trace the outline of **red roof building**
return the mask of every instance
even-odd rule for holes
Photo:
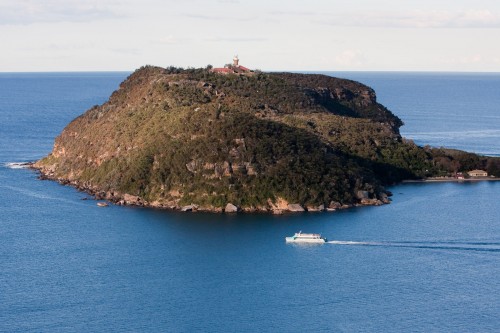
[[[225,68],[214,68],[213,67],[212,72],[219,73],[227,74],[230,73],[234,73],[234,71],[230,68],[223,67]]]
[[[251,71],[250,69],[244,66],[239,65],[239,59],[236,55],[233,59],[233,64],[229,64],[222,68],[214,68],[213,67],[212,72],[223,74],[228,74],[232,73],[235,74],[239,74],[250,73]]]

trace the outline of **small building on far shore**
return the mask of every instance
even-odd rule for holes
[[[469,171],[468,174],[471,177],[487,177],[488,175],[489,174],[485,171],[481,170],[471,170],[473,171]]]

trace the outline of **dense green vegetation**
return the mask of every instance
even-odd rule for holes
[[[105,104],[94,107],[68,125],[57,139],[52,154],[37,164],[53,177],[69,180],[95,191],[110,191],[135,195],[148,201],[171,207],[194,203],[208,207],[222,207],[229,202],[244,207],[264,206],[281,198],[293,203],[312,206],[334,202],[352,204],[358,201],[357,191],[366,191],[372,199],[380,198],[384,185],[407,179],[446,175],[478,168],[486,169],[497,176],[500,168],[499,160],[463,152],[419,147],[398,135],[402,121],[377,102],[373,90],[359,83],[320,75],[307,75],[284,73],[253,73],[246,75],[219,75],[205,69],[162,68],[147,66],[138,70],[127,79]]]

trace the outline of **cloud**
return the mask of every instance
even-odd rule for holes
[[[459,65],[468,65],[481,63],[487,60],[485,57],[480,54],[475,54],[471,55],[457,57],[449,58],[442,61],[443,63]]]
[[[179,43],[179,40],[173,36],[172,35],[168,35],[163,37],[162,37],[155,40],[154,42],[161,44],[166,44],[170,45]]]
[[[334,58],[336,64],[347,67],[357,67],[361,66],[365,64],[365,58],[361,52],[357,50],[344,50],[343,52],[338,55]]]
[[[0,25],[5,25],[9,24],[13,25],[37,23],[42,22],[65,22],[63,21],[80,22],[93,21],[103,19],[119,17],[118,12],[111,9],[114,5],[115,7],[120,3],[116,2],[108,2],[110,5],[102,5],[101,1],[95,0],[82,1],[74,0],[47,0],[43,1],[31,0],[3,0],[0,4]]]
[[[296,11],[288,10],[277,10],[269,12],[270,15],[275,16],[315,16],[322,15],[315,11],[302,11],[294,10]]]
[[[486,53],[473,53],[465,55],[460,55],[445,57],[440,57],[438,60],[442,68],[450,66],[456,68],[460,70],[473,70],[478,71],[483,70],[486,68],[490,68],[489,71],[493,71],[498,72],[500,63],[500,57]]]
[[[136,48],[114,48],[110,50],[113,52],[122,55],[124,54],[129,55],[140,55],[142,54],[140,50]]]
[[[458,59],[458,63],[465,64],[474,64],[483,62],[483,56],[479,54],[477,54],[467,57],[462,57]]]
[[[500,28],[500,14],[487,10],[472,10],[455,12],[451,11],[433,11],[417,10],[419,11],[395,12],[364,12],[333,14],[326,14],[318,16],[316,20],[320,22],[335,26],[377,27],[412,28]]]
[[[202,14],[184,13],[183,16],[193,19],[212,21],[237,21],[235,22],[252,21],[253,21],[259,18],[256,16],[246,16],[229,14],[225,15],[215,14],[217,15],[209,14]]]
[[[491,27],[500,28],[500,14],[496,13],[492,13],[491,11],[487,10],[476,10],[474,11],[469,11],[461,13],[459,16],[455,17],[455,20],[449,23],[453,23],[457,26],[472,27]]]
[[[205,41],[214,42],[258,42],[265,41],[269,40],[267,38],[253,37],[212,37],[210,38],[206,38]]]

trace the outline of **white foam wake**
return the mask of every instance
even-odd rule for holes
[[[423,249],[453,250],[474,251],[500,252],[500,242],[495,241],[473,242],[451,241],[410,241],[392,242],[388,241],[374,242],[366,242],[350,241],[334,240],[332,241],[328,241],[329,244],[342,245],[367,246],[390,247],[404,248]]]
[[[28,162],[9,162],[4,164],[5,167],[13,169],[24,169],[29,167],[30,163]]]
[[[335,240],[333,241],[328,241],[327,243],[331,244],[344,245],[372,245],[376,243],[371,242],[365,242],[349,241],[345,241]]]

